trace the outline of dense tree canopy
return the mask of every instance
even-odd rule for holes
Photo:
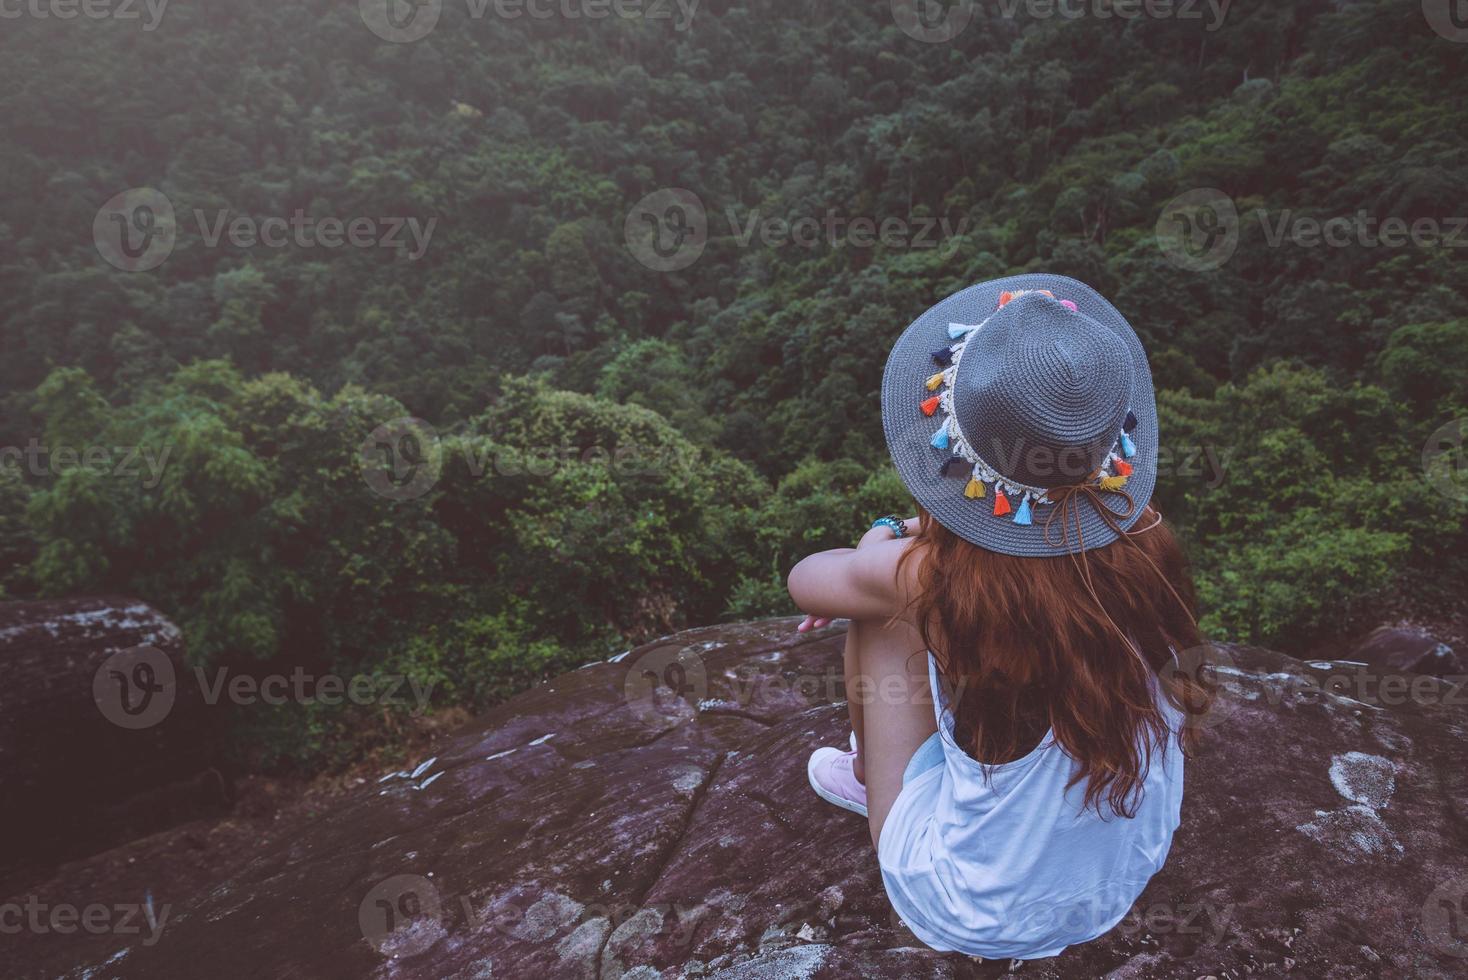
[[[1415,0],[1237,0],[1222,23],[1176,18],[1030,17],[1024,5],[985,5],[954,40],[925,44],[901,30],[889,5],[704,1],[684,31],[674,19],[502,18],[450,1],[427,38],[390,44],[365,27],[356,2],[240,3],[172,4],[152,31],[125,21],[7,19],[0,48],[0,446],[47,450],[0,461],[0,589],[8,596],[120,589],[156,602],[185,624],[196,659],[413,670],[440,679],[446,700],[480,705],[551,670],[691,622],[786,610],[782,574],[804,550],[847,544],[873,514],[908,506],[885,458],[876,396],[885,352],[907,322],[950,291],[992,276],[1045,269],[1089,281],[1126,311],[1151,351],[1167,441],[1158,501],[1192,545],[1210,630],[1229,638],[1304,645],[1407,595],[1430,603],[1463,590],[1465,495],[1424,482],[1422,448],[1442,425],[1468,415],[1468,295],[1461,275],[1468,193],[1468,48],[1433,33]],[[174,208],[177,242],[160,267],[130,273],[107,264],[93,238],[99,207],[128,188],[153,188]],[[431,422],[438,480],[411,500],[373,492],[358,458],[376,428],[408,416]],[[677,187],[707,216],[707,241],[695,262],[659,270],[634,246],[643,199]],[[1200,268],[1168,251],[1168,202],[1207,188],[1237,211],[1237,249]],[[236,219],[288,228],[297,215],[312,237],[272,243],[231,234]],[[366,222],[373,245],[326,247],[327,222]],[[899,230],[863,241],[859,221]],[[1387,218],[1414,232],[1393,245]],[[1309,228],[1343,218],[1323,240]]]

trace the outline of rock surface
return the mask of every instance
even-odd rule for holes
[[[1383,626],[1371,632],[1352,653],[1352,658],[1380,671],[1405,674],[1424,674],[1442,677],[1459,677],[1468,671],[1461,657],[1448,645],[1426,630],[1411,627]]]
[[[0,845],[0,870],[119,842],[169,820],[169,814],[191,815],[224,796],[223,777],[216,771],[207,710],[196,685],[174,683],[186,673],[180,630],[157,611],[138,601],[117,597],[0,603],[0,744],[0,797],[6,809],[6,832]]]
[[[804,760],[813,746],[844,742],[839,629],[803,637],[785,620],[691,631],[557,678],[487,714],[430,758],[389,774],[261,849],[255,860],[169,916],[155,934],[65,936],[71,977],[111,977],[648,978],[957,977],[1004,975],[1012,965],[925,950],[896,921],[884,896],[864,821],[818,800],[805,784]],[[1404,694],[1365,684],[1356,665],[1319,661],[1310,666],[1269,651],[1227,647],[1215,671],[1225,686],[1201,753],[1189,764],[1183,818],[1169,861],[1120,926],[1095,942],[1017,968],[1032,977],[1461,976],[1468,956],[1466,847],[1468,784],[1461,765],[1468,712],[1461,689],[1425,676]],[[15,976],[56,975],[53,959],[11,963]]]

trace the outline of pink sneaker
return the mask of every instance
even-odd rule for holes
[[[822,747],[815,750],[809,758],[807,769],[809,782],[818,796],[834,805],[858,814],[868,816],[865,787],[854,775],[855,752],[846,752],[830,747]]]

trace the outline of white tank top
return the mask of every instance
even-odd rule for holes
[[[917,937],[934,949],[995,958],[1036,958],[1058,955],[1066,946],[1098,937],[1123,918],[1152,875],[1162,867],[1179,820],[1183,785],[1183,757],[1174,737],[1183,716],[1159,695],[1157,701],[1173,733],[1161,751],[1154,747],[1135,818],[1117,817],[1102,799],[1104,819],[1082,805],[1086,781],[1065,789],[1075,764],[1049,734],[1024,758],[989,768],[989,772],[954,742],[953,721],[931,653],[929,671],[944,761],[914,776],[902,789],[883,828],[877,853],[891,904]]]

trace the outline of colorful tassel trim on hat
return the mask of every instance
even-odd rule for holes
[[[985,463],[965,440],[952,416],[945,418],[931,438],[931,446],[948,454],[939,469],[940,477],[950,477],[955,466],[972,466],[972,471],[962,493],[967,500],[983,500],[988,496],[988,484],[993,484],[995,492],[992,513],[995,517],[1011,516],[1014,523],[1021,526],[1033,526],[1035,506],[1053,505],[1044,489],[1014,484]],[[925,386],[929,392],[940,392],[920,403],[924,416],[933,417],[946,407],[941,390],[952,383],[954,371],[971,336],[985,326],[950,323],[947,331],[954,345],[930,352],[932,359],[941,370],[926,379]],[[1114,452],[1090,479],[1102,491],[1121,491],[1135,472],[1135,466],[1127,460],[1137,456],[1137,447],[1130,434],[1138,425],[1136,414],[1128,411]],[[1050,290],[1006,291],[1000,295],[999,309],[1031,291],[1056,299]],[[1079,313],[1077,304],[1069,300],[1057,300],[1068,310]],[[1010,502],[1010,492],[1020,496],[1017,506]],[[945,412],[953,411],[950,403]]]
[[[1034,290],[1008,291],[1002,292],[999,301],[998,308],[1001,309],[1013,300],[1018,298],[1031,292],[1035,292],[1047,296],[1051,298],[1055,298],[1053,292],[1043,289],[1041,290]]]
[[[998,308],[1001,309],[1015,299],[1028,293],[1033,292],[1055,299],[1054,292],[1043,290],[1026,290],[1012,292],[1008,291],[1001,293]],[[1072,312],[1078,312],[1078,305],[1073,300],[1059,300],[1060,304]]]

